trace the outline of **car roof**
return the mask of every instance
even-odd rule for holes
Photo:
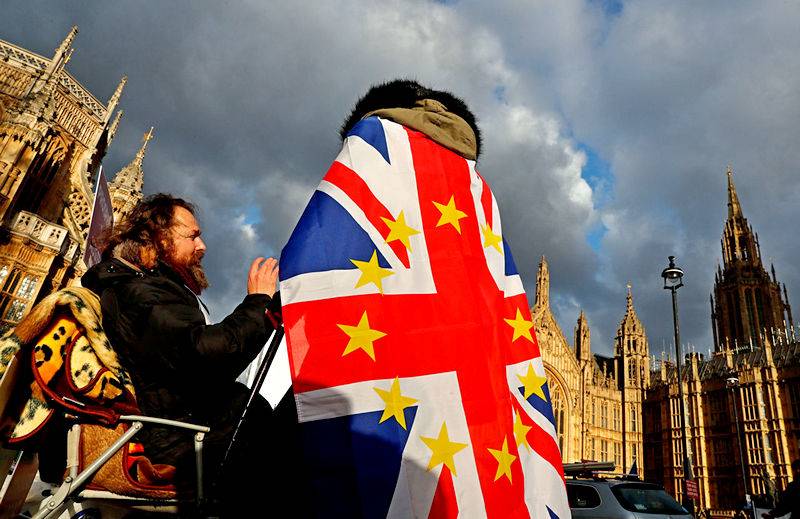
[[[634,484],[647,486],[653,488],[664,489],[661,485],[632,478],[607,478],[598,477],[594,478],[566,478],[566,484],[577,483],[601,486],[613,486],[621,484]]]

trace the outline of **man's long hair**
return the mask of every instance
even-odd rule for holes
[[[195,215],[195,209],[193,205],[185,200],[168,194],[160,193],[148,197],[137,204],[126,217],[114,227],[110,234],[103,239],[103,249],[102,256],[105,261],[115,256],[139,267],[148,268],[153,268],[159,260],[166,260],[169,256],[170,241],[167,234],[174,223],[174,212],[176,207],[182,207]]]

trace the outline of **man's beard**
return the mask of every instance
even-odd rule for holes
[[[173,251],[167,251],[166,258],[166,262],[178,273],[185,283],[195,294],[199,295],[203,290],[209,286],[208,281],[201,263],[203,255],[203,252],[195,252],[189,261],[185,264],[176,260],[173,255]]]

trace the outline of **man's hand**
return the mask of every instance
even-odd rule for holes
[[[248,294],[265,294],[271,297],[275,294],[278,277],[278,262],[273,258],[258,257],[252,262],[248,275],[247,290]]]

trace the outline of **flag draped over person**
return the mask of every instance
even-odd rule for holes
[[[488,185],[475,169],[481,139],[474,118],[462,101],[446,92],[430,90],[412,81],[396,81],[375,87],[359,102],[343,129],[343,148],[310,200],[281,257],[280,269],[284,319],[303,447],[303,461],[312,506],[324,517],[510,517],[565,518],[570,516],[548,387],[524,289],[502,229],[499,207]]]

